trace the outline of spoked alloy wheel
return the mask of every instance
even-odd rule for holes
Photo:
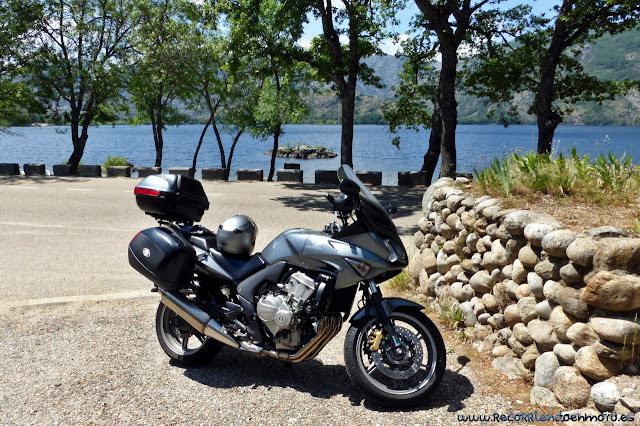
[[[201,334],[175,313],[162,303],[160,303],[157,310],[156,317],[156,331],[159,342],[165,353],[179,365],[190,366],[201,365],[209,361],[220,350],[222,343]]]
[[[376,319],[371,319],[350,328],[345,339],[345,364],[349,375],[357,386],[370,396],[387,406],[400,407],[416,406],[436,389],[444,374],[446,360],[443,339],[435,326],[424,314],[417,312],[394,312],[389,315],[401,343],[397,347],[390,338],[386,337],[382,323]]]

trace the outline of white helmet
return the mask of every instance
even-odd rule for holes
[[[229,218],[222,222],[219,226],[216,239],[218,250],[224,254],[239,255],[251,255],[254,249],[258,231],[257,227],[253,220],[247,216],[241,215],[237,215]]]

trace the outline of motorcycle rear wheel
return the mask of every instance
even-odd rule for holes
[[[184,366],[195,366],[205,364],[211,360],[222,347],[222,343],[201,334],[160,301],[156,314],[156,333],[161,346],[164,351],[176,364]]]
[[[351,326],[346,335],[344,346],[345,365],[349,376],[359,388],[382,405],[393,407],[413,407],[422,403],[438,386],[444,375],[446,363],[446,353],[444,343],[437,328],[426,315],[416,311],[393,312],[389,315],[402,344],[397,348],[386,335],[380,319],[372,318]]]

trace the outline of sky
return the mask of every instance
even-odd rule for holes
[[[547,12],[552,10],[553,6],[560,4],[561,0],[541,0],[525,2],[516,0],[505,0],[500,6],[506,9],[521,4],[528,4],[532,6],[534,13],[538,14]],[[408,6],[405,10],[401,11],[399,16],[400,25],[390,28],[401,34],[407,32],[411,18],[420,11],[412,0],[408,0]],[[305,27],[305,31],[302,40],[300,44],[306,47],[310,45],[310,41],[313,37],[322,34],[322,25],[320,21],[310,17],[310,21]],[[386,53],[391,55],[395,54],[398,48],[391,40],[386,39],[380,47]],[[341,4],[340,0],[333,0],[334,5]],[[347,42],[344,38],[343,42]]]

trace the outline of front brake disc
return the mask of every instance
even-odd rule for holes
[[[406,328],[396,327],[396,331],[401,340],[406,352],[406,357],[402,360],[395,360],[388,354],[383,355],[380,351],[372,353],[372,359],[375,364],[377,369],[386,376],[395,379],[407,379],[414,375],[419,369],[422,363],[423,357],[423,351],[418,336]]]

